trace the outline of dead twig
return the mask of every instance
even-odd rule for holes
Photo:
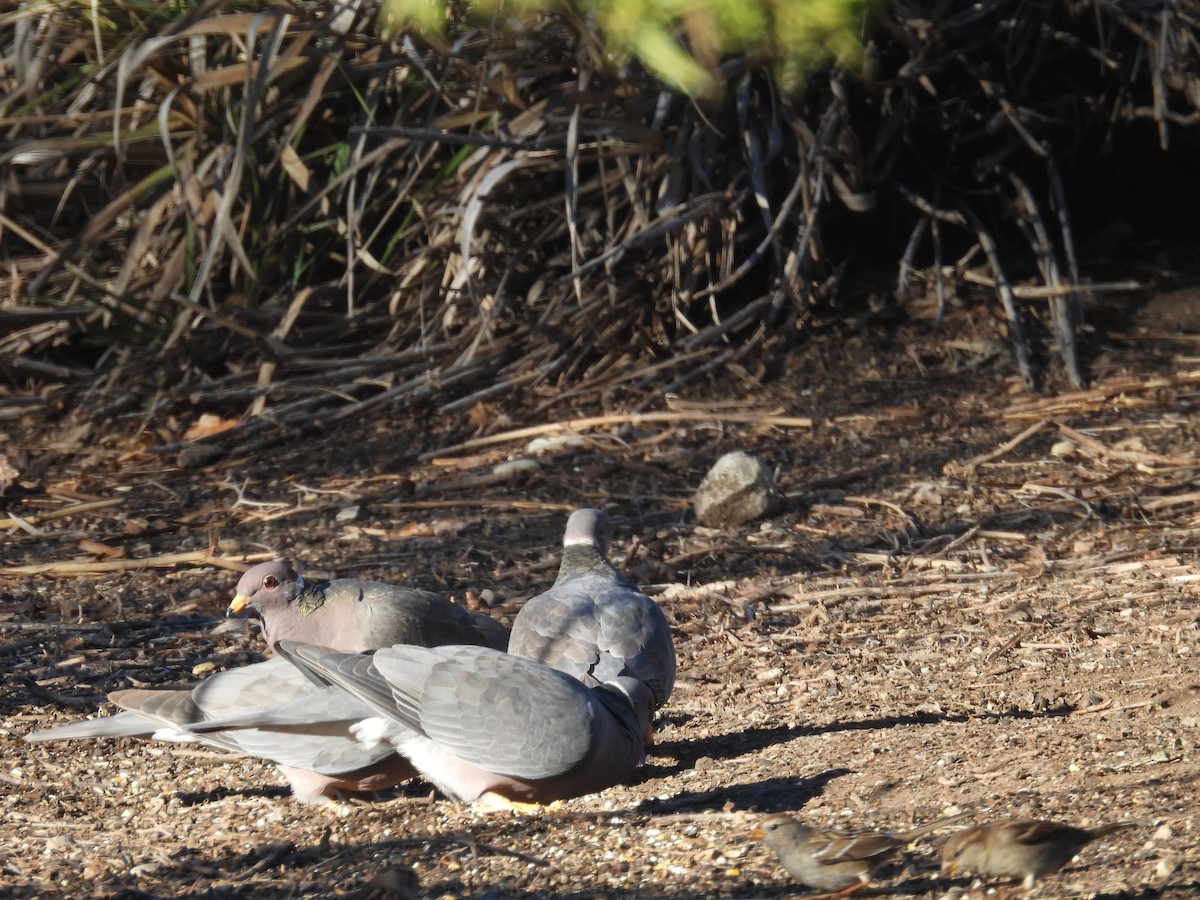
[[[250,567],[246,563],[275,558],[275,553],[259,553],[247,554],[235,559],[216,556],[205,550],[161,555],[136,559],[62,561],[0,568],[0,575],[25,575],[30,574],[60,576],[90,575],[128,571],[138,571],[149,568],[166,568],[189,563],[211,565],[237,572],[243,572]]]
[[[442,456],[530,438],[578,432],[617,425],[705,422],[713,421],[783,428],[812,428],[812,418],[739,413],[723,410],[712,410],[704,412],[656,412],[595,416],[528,427],[486,436],[421,454],[420,459],[426,461]]]
[[[957,477],[966,477],[974,474],[979,466],[1004,456],[1044,429],[1053,420],[1046,418],[1031,425],[1012,438],[993,450],[963,462],[949,462],[944,468],[945,473]]]
[[[62,518],[87,513],[120,505],[125,502],[123,497],[81,503],[76,505],[20,517],[11,516],[0,520],[0,528],[22,527],[22,523],[30,525],[35,525]]]
[[[1056,427],[1066,437],[1073,441],[1083,451],[1089,455],[1104,458],[1114,459],[1141,465],[1153,464],[1171,466],[1200,465],[1200,458],[1192,457],[1167,457],[1145,451],[1134,451],[1111,448],[1099,441],[1071,427],[1059,422],[1055,422]]]

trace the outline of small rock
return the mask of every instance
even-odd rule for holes
[[[4,454],[0,454],[0,495],[3,495],[7,488],[14,483],[20,473],[18,469],[12,465]]]
[[[217,541],[217,550],[223,553],[236,553],[242,549],[241,541],[235,538],[222,538]]]
[[[536,455],[541,455],[573,448],[584,445],[587,439],[583,435],[577,434],[562,434],[536,438],[530,441],[526,448],[526,452]]]
[[[107,874],[107,868],[102,860],[92,860],[85,865],[81,872],[82,877],[87,881],[98,881]]]
[[[224,455],[225,450],[217,445],[209,444],[191,444],[181,449],[177,457],[177,464],[183,469],[199,468],[209,464]]]
[[[1067,440],[1061,440],[1054,443],[1050,449],[1050,455],[1056,458],[1064,459],[1072,456],[1076,453],[1077,449],[1076,445],[1071,441]]]
[[[1020,622],[1030,622],[1033,618],[1033,611],[1031,607],[1028,603],[1019,603],[1006,611],[1005,616],[1009,621]]]
[[[527,458],[518,458],[497,464],[493,469],[493,474],[497,477],[506,478],[537,474],[542,468],[541,463],[536,460]]]
[[[1174,831],[1169,824],[1162,824],[1154,833],[1152,838],[1156,841],[1166,841],[1171,839],[1174,835]]]
[[[1166,856],[1159,860],[1155,868],[1155,876],[1157,879],[1164,880],[1172,876],[1179,869],[1179,859],[1172,855]]]
[[[777,511],[783,499],[774,483],[772,473],[765,463],[741,451],[736,451],[723,455],[708,472],[694,495],[693,504],[698,521],[705,526],[729,526],[741,524]]]
[[[915,484],[915,489],[911,497],[911,502],[920,505],[940,506],[945,502],[945,498],[936,484],[929,482]]]
[[[51,836],[46,842],[45,853],[47,856],[59,854],[68,849],[75,844],[74,840],[68,836],[64,835]]]
[[[346,524],[357,520],[360,512],[360,507],[356,505],[343,508],[335,515],[335,522],[338,524]]]
[[[130,875],[136,878],[154,876],[163,870],[163,864],[155,862],[148,862],[133,866],[129,871]]]
[[[359,896],[373,900],[407,900],[419,896],[420,886],[418,875],[412,867],[405,865],[399,865],[382,870],[367,883]]]
[[[715,765],[715,761],[710,756],[701,756],[696,759],[693,764],[693,770],[700,772],[710,769]]]

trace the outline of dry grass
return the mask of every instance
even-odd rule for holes
[[[219,0],[194,7],[56,1],[0,13],[2,160],[11,173],[1,215],[0,358],[22,408],[54,403],[108,417],[140,408],[166,445],[179,440],[198,411],[219,411],[238,425],[204,439],[215,450],[311,423],[431,405],[453,414],[492,396],[543,389],[622,390],[646,405],[714,371],[734,367],[761,376],[820,312],[863,290],[852,275],[865,267],[892,266],[885,297],[930,292],[938,318],[952,299],[999,301],[1022,373],[1034,385],[1043,309],[1070,381],[1081,386],[1085,372],[1075,342],[1086,279],[1069,213],[1075,195],[1107,177],[1096,150],[1117,135],[1146,131],[1145,158],[1190,135],[1199,96],[1195,2],[1160,10],[1110,3],[989,4],[947,14],[894,4],[881,11],[868,81],[836,71],[811,78],[805,95],[789,100],[742,58],[725,62],[726,99],[702,105],[669,93],[635,67],[611,72],[596,38],[550,16],[515,34],[462,25],[447,46],[375,39],[370,5],[338,15],[335,3],[276,3],[267,10]]]

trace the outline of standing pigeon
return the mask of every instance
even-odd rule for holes
[[[191,689],[123,690],[110,693],[107,698],[124,711],[108,717],[71,723],[24,736],[30,742],[102,737],[145,737],[172,742],[198,742],[217,749],[244,753],[276,763],[289,782],[297,801],[316,804],[343,791],[372,791],[398,784],[417,775],[411,764],[387,747],[366,747],[356,741],[348,726],[373,712],[337,688],[320,687],[288,660],[279,656],[267,661],[217,673]],[[314,716],[325,720],[318,726],[289,732],[243,729],[195,734],[186,727],[218,718],[272,708],[303,698]],[[323,718],[318,713],[323,707],[329,711]]]
[[[243,574],[226,614],[235,615],[249,609],[258,614],[268,647],[282,640],[313,642],[345,652],[363,652],[400,643],[430,646],[449,644],[473,644],[505,649],[508,641],[508,628],[484,613],[472,611],[430,592],[377,582],[341,579],[311,585],[280,559],[256,565]]]
[[[665,703],[673,690],[676,672],[676,658],[669,627],[662,609],[614,569],[605,556],[612,526],[607,515],[599,509],[578,509],[569,516],[563,540],[563,554],[557,580],[549,590],[529,600],[516,616],[508,649],[513,655],[541,662],[588,683],[604,683],[623,675],[638,679],[652,691],[656,708]]]
[[[418,647],[398,645],[369,655],[340,653],[315,645],[281,642],[277,650],[372,708],[376,714],[350,727],[360,741],[397,750],[446,795],[459,802],[491,801],[544,804],[597,791],[624,780],[644,758],[641,740],[652,714],[653,698],[644,683],[624,675],[593,688],[540,663],[479,646]]]

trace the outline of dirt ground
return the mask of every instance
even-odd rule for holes
[[[1006,349],[964,327],[962,334],[825,337],[796,350],[783,377],[761,386],[743,371],[670,403],[614,394],[601,406],[489,404],[461,418],[394,421],[383,415],[329,432],[316,427],[273,452],[186,471],[150,449],[165,439],[135,417],[103,426],[14,420],[0,449],[21,472],[0,511],[22,519],[7,526],[0,579],[0,641],[7,673],[1,705],[0,891],[11,897],[391,897],[406,866],[416,871],[422,897],[769,897],[805,893],[749,835],[761,813],[786,811],[823,826],[900,829],[965,809],[979,822],[1006,816],[1050,817],[1080,824],[1133,820],[1140,826],[1099,841],[1037,889],[1042,897],[1197,897],[1200,827],[1194,802],[1200,768],[1199,425],[1200,363],[1185,344],[1136,339],[1101,349],[1088,391],[1030,396],[1019,387]],[[196,748],[130,740],[28,745],[26,732],[110,710],[103,695],[119,688],[184,682],[263,658],[257,630],[221,619],[238,573],[196,559],[284,553],[312,574],[375,577],[490,601],[503,619],[553,580],[566,510],[599,504],[619,518],[612,559],[660,601],[674,627],[681,677],[661,719],[658,743],[633,782],[534,816],[478,815],[415,785],[336,811],[293,803],[270,765]],[[688,497],[718,455],[737,448],[772,465],[788,503],[778,516],[725,531],[697,526]],[[618,414],[646,405],[681,413],[677,422],[621,422],[588,430],[578,443],[554,445],[520,476],[494,475],[498,462],[531,456],[527,437],[453,451],[463,440],[576,416]],[[880,890],[908,897],[986,896],[978,882],[937,878],[935,835],[880,878]],[[185,561],[101,574],[11,571],[75,560],[146,560],[191,553]],[[812,418],[811,428],[727,421],[730,412]],[[113,501],[55,519],[44,514],[96,501]]]

